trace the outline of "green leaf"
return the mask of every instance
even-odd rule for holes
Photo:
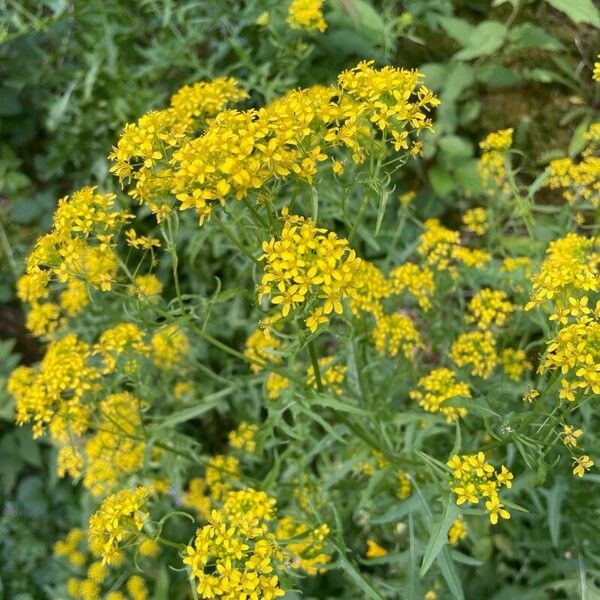
[[[586,144],[584,137],[591,121],[591,116],[587,115],[577,126],[570,141],[568,149],[568,153],[570,157],[573,157],[580,153],[584,148]]]
[[[385,32],[385,24],[380,13],[376,11],[370,3],[363,0],[348,0],[341,4],[348,14],[351,20],[358,31],[364,31],[370,35],[380,39]]]
[[[474,81],[474,70],[469,64],[459,63],[454,66],[448,65],[445,66],[445,82],[440,97],[442,103],[440,109],[446,104],[455,102],[460,97],[464,90],[468,88]]]
[[[215,408],[221,405],[220,398],[230,394],[237,388],[231,387],[215,393],[200,400],[198,405],[187,408],[173,413],[167,417],[161,419],[158,425],[159,428],[170,428],[181,423],[194,419]]]
[[[343,550],[335,544],[334,545],[339,554],[339,558],[338,560],[340,568],[344,570],[344,571],[364,593],[366,598],[370,598],[374,600],[383,600],[383,598],[370,584],[351,562],[347,559]]]
[[[522,76],[514,70],[496,63],[491,63],[479,66],[475,72],[475,76],[478,81],[490,87],[507,87],[515,85],[522,81]]]
[[[453,56],[453,60],[469,60],[483,56],[487,56],[493,53],[501,47],[505,39],[507,31],[503,24],[496,21],[485,21],[476,27],[466,41],[464,48]]]
[[[448,544],[448,531],[459,513],[458,509],[451,496],[447,500],[445,510],[442,519],[433,526],[428,543],[426,547],[421,566],[420,573],[421,577],[425,575],[434,561],[438,556],[444,545]]]
[[[464,600],[464,594],[459,577],[457,573],[448,548],[443,548],[438,556],[437,563],[447,584],[449,589],[454,597],[458,600]]]
[[[587,23],[600,28],[600,11],[596,8],[591,0],[547,0],[548,3],[556,9],[564,13],[575,23]]]
[[[555,37],[542,28],[529,22],[525,22],[516,26],[509,32],[508,39],[511,44],[511,50],[519,50],[525,48],[537,48],[550,51],[563,49],[563,44]]]
[[[447,65],[436,63],[428,63],[421,66],[420,70],[424,75],[426,85],[434,91],[439,91],[444,87],[448,74],[448,70]]]
[[[445,196],[451,192],[454,188],[454,182],[449,172],[438,166],[434,166],[430,168],[428,173],[430,182],[436,194],[441,197]]]
[[[550,535],[552,542],[555,547],[558,547],[560,533],[561,511],[561,504],[565,494],[565,486],[562,480],[558,480],[549,492],[547,501],[548,507],[548,511],[547,515]]]
[[[462,46],[464,46],[464,40],[469,39],[473,33],[475,28],[466,20],[454,17],[440,17],[439,23],[447,34]]]
[[[558,82],[569,86],[569,81],[561,75],[553,70],[541,68],[527,68],[522,71],[523,76],[527,79],[533,81],[537,81],[543,83],[549,83]]]
[[[472,143],[468,139],[455,135],[448,135],[441,138],[438,143],[439,146],[442,151],[452,157],[461,158],[467,158],[473,156],[474,151]]]
[[[372,518],[371,521],[374,524],[383,524],[392,522],[396,522],[402,519],[407,515],[418,511],[421,505],[421,501],[417,495],[413,495],[391,510],[376,518]]]
[[[11,116],[18,115],[22,110],[18,95],[18,90],[3,86],[0,89],[0,116]]]

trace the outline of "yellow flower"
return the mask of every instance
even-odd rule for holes
[[[564,435],[563,442],[566,446],[575,447],[577,446],[577,439],[583,435],[582,429],[574,429],[570,426],[565,424],[563,430],[562,435]]]
[[[486,232],[488,227],[487,218],[487,211],[483,208],[479,207],[477,208],[469,209],[462,215],[462,220],[467,230],[479,236],[483,236]]]
[[[476,323],[477,327],[481,329],[488,329],[492,324],[499,327],[503,326],[509,314],[514,310],[514,306],[510,302],[505,292],[501,290],[493,290],[488,288],[484,288],[475,294],[470,301],[468,307],[469,313],[465,319],[467,323]]]
[[[290,27],[297,29],[305,29],[309,31],[316,31],[325,32],[327,25],[323,17],[322,7],[325,0],[292,0],[289,8],[287,21]]]
[[[511,516],[500,501],[498,491],[503,486],[511,489],[513,475],[503,464],[500,472],[496,472],[491,464],[487,462],[483,452],[478,452],[477,454],[454,456],[446,463],[452,470],[453,478],[450,482],[450,488],[457,496],[456,502],[459,506],[467,502],[477,504],[483,499],[492,524],[497,524],[499,516],[507,520]]]
[[[280,309],[275,318],[285,317],[309,302],[314,307],[305,322],[311,330],[316,329],[320,323],[328,321],[332,313],[341,314],[343,310],[342,301],[353,296],[360,283],[353,278],[361,262],[349,248],[346,240],[337,237],[335,233],[316,227],[312,220],[290,215],[283,211],[284,225],[279,238],[273,238],[263,243],[263,253],[259,260],[264,261],[264,272],[258,290],[260,296],[269,298],[271,303]]]
[[[501,352],[501,361],[503,369],[508,376],[515,381],[519,381],[524,372],[532,368],[532,364],[527,359],[525,351],[520,349],[507,348]]]
[[[486,508],[489,512],[490,522],[495,525],[498,521],[498,517],[505,519],[510,519],[510,514],[504,507],[497,496],[491,498],[487,501],[485,503]]]
[[[590,468],[594,465],[594,461],[587,455],[583,455],[575,459],[573,463],[574,467],[573,470],[573,474],[579,477],[583,477],[586,471],[590,470]]]
[[[236,430],[231,431],[228,436],[229,443],[232,447],[248,453],[252,453],[255,451],[256,447],[255,435],[258,429],[258,425],[242,422]]]
[[[372,539],[368,539],[367,541],[366,558],[380,558],[386,556],[389,552]]]
[[[496,365],[497,361],[497,357],[495,347],[495,341],[490,331],[474,331],[461,334],[452,345],[449,356],[458,367],[469,367],[470,372],[473,376],[477,376],[486,379],[490,376]]]
[[[459,516],[452,524],[448,532],[448,540],[451,545],[457,545],[459,542],[467,537],[467,526],[463,518]]]
[[[124,489],[107,497],[102,503],[100,507],[90,518],[88,536],[90,548],[94,554],[102,557],[102,564],[114,564],[118,562],[121,556],[121,549],[125,541],[129,544],[136,531],[140,531],[147,516],[144,509],[148,493],[146,488],[140,487],[135,490]]]
[[[471,393],[469,387],[466,383],[456,381],[455,374],[450,370],[446,368],[439,368],[434,370],[420,379],[417,384],[420,389],[413,390],[409,392],[410,398],[417,401],[425,411],[434,413],[441,412],[446,418],[447,422],[454,422],[467,414],[467,410],[462,407],[443,405],[448,401],[461,398],[471,398]]]

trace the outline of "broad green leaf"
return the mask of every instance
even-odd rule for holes
[[[426,85],[434,91],[438,91],[442,89],[446,81],[448,74],[448,70],[446,65],[437,63],[428,63],[421,66],[420,70],[424,75]]]
[[[511,49],[516,50],[526,48],[537,48],[551,51],[554,50],[561,50],[564,46],[559,40],[544,29],[532,23],[526,22],[514,27],[509,33],[507,38],[511,44]]]
[[[376,11],[370,3],[363,0],[348,0],[341,4],[349,16],[358,31],[365,31],[372,36],[380,36],[384,34],[385,30],[385,24],[380,13]]]
[[[488,64],[479,66],[475,71],[475,76],[478,81],[490,87],[507,87],[515,85],[521,82],[523,78],[519,73],[512,69],[496,63],[490,63]]]
[[[501,47],[505,39],[507,31],[505,25],[496,21],[485,21],[477,26],[472,32],[468,39],[465,39],[464,48],[458,52],[453,57],[454,60],[468,60],[492,54]]]
[[[467,192],[473,194],[481,193],[483,189],[480,175],[477,169],[477,159],[472,159],[470,160],[465,160],[455,167],[454,174],[457,184]]]
[[[458,508],[454,502],[454,499],[450,496],[447,500],[445,510],[441,520],[434,525],[431,531],[429,541],[426,547],[421,566],[420,572],[420,576],[425,575],[434,561],[438,556],[444,545],[448,544],[448,531],[459,513]]]
[[[440,17],[439,23],[447,34],[462,46],[466,45],[464,40],[468,40],[472,35],[475,28],[467,20],[454,17]]]
[[[548,3],[556,9],[564,13],[575,23],[587,23],[600,28],[600,11],[595,6],[592,0],[547,0]]]
[[[449,172],[438,166],[434,166],[430,168],[428,173],[430,182],[436,194],[441,197],[445,196],[454,189],[454,182]]]
[[[460,63],[453,66],[449,65],[445,65],[445,82],[440,97],[441,103],[440,110],[444,105],[444,103],[453,103],[461,96],[462,92],[470,86],[474,80],[474,70],[469,64]]]
[[[441,138],[438,143],[441,150],[450,156],[453,157],[467,158],[473,156],[474,151],[472,143],[468,139],[455,135],[448,135]]]

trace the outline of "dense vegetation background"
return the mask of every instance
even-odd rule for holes
[[[162,107],[182,84],[223,75],[234,75],[249,93],[248,106],[259,106],[296,87],[333,82],[338,73],[364,59],[374,59],[378,64],[420,69],[442,102],[434,117],[434,132],[425,139],[422,159],[403,170],[395,184],[398,190],[417,190],[416,212],[439,217],[452,226],[483,192],[477,171],[478,143],[491,131],[514,126],[515,147],[521,151],[520,176],[526,184],[553,158],[576,155],[584,147],[583,135],[600,107],[600,87],[592,81],[593,64],[598,50],[599,13],[590,0],[409,0],[403,1],[332,0],[326,4],[327,32],[312,34],[287,27],[285,2],[262,0],[140,0],[0,1],[0,379],[2,383],[18,363],[29,364],[40,358],[41,348],[25,330],[23,310],[16,298],[14,288],[34,239],[49,228],[57,199],[85,184],[101,185],[104,190],[116,190],[115,180],[109,176],[107,156],[124,125],[150,109]],[[51,546],[74,523],[81,504],[81,489],[54,476],[55,450],[43,441],[33,442],[29,428],[15,428],[12,401],[2,385],[0,402],[0,599],[50,598],[58,577]],[[542,582],[551,551],[540,547],[538,556],[532,555],[519,568],[532,569]],[[535,595],[529,597],[572,597],[575,584],[570,583],[555,596]],[[546,189],[547,203],[559,202],[560,193]],[[526,597],[516,588],[497,598]],[[581,597],[599,598],[598,587]],[[269,10],[268,24],[261,16]]]

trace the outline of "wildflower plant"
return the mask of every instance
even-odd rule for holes
[[[546,498],[554,498],[547,535],[558,548],[563,530],[588,535],[587,523],[567,520],[571,494],[592,489],[597,449],[593,404],[600,387],[599,347],[598,246],[595,226],[580,226],[572,214],[582,210],[595,223],[594,182],[587,171],[599,146],[590,143],[569,179],[557,180],[555,163],[531,186],[519,183],[512,152],[513,130],[492,133],[481,144],[480,172],[486,191],[479,206],[463,213],[458,230],[429,213],[421,220],[416,194],[398,188],[403,165],[419,159],[438,99],[424,84],[422,73],[364,62],[341,73],[334,84],[297,89],[258,107],[232,77],[187,85],[173,96],[167,108],[150,112],[124,128],[109,157],[122,192],[114,195],[89,186],[60,200],[51,231],[37,240],[17,290],[30,307],[28,326],[47,348],[40,364],[17,367],[8,381],[18,425],[31,424],[35,438],[44,436],[56,449],[56,474],[82,483],[91,508],[87,526],[67,533],[55,546],[56,559],[72,570],[62,592],[72,597],[143,598],[162,591],[172,597],[242,599],[277,598],[296,588],[308,596],[329,580],[341,598],[393,598],[408,588],[430,599],[437,591],[459,599],[469,593],[470,573],[495,553],[512,569],[505,543],[517,529],[540,526],[537,515]],[[292,2],[289,25],[317,31],[324,29],[322,2]],[[535,191],[559,186],[570,191],[561,204],[537,207]],[[552,232],[546,244],[534,238],[540,223]]]

